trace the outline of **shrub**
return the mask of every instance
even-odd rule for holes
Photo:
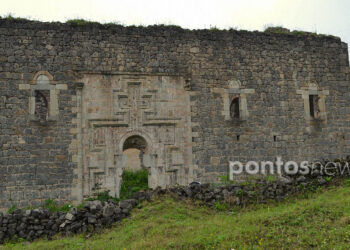
[[[132,197],[133,193],[143,190],[148,190],[148,170],[130,171],[125,170],[122,175],[122,182],[120,194],[120,199],[128,199]]]

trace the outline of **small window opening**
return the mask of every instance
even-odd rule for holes
[[[35,93],[35,115],[41,120],[46,120],[48,119],[49,107],[49,101],[50,95],[49,90],[41,90],[43,91],[36,90]]]
[[[275,134],[273,137],[274,142],[278,141],[277,140],[277,136]]]
[[[233,99],[230,106],[230,115],[232,119],[238,119],[240,118],[239,107],[239,98],[237,97]]]
[[[238,142],[240,139],[240,135],[237,135],[236,138]]]
[[[318,96],[316,95],[309,95],[309,100],[310,112],[310,116],[313,118],[317,118],[319,110],[318,109]]]

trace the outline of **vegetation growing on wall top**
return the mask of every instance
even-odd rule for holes
[[[4,17],[0,16],[0,19],[10,20],[25,21],[33,21],[35,20],[31,20],[26,18],[18,17],[16,17],[11,14],[8,14],[5,16]]]
[[[90,26],[97,25],[102,27],[119,26],[130,28],[166,28],[184,30],[190,30],[190,29],[184,28],[180,26],[172,24],[164,24],[160,23],[151,25],[142,25],[144,24],[136,25],[126,25],[116,21],[114,22],[102,23],[85,19],[79,18],[72,18],[74,19],[69,19],[64,23],[69,25],[78,26]],[[271,26],[266,28],[263,32],[265,33],[278,34],[290,35],[301,36],[329,37],[339,39],[341,38],[331,35],[323,34],[319,34],[315,32],[310,32],[299,30],[294,30],[292,31],[288,29],[281,26]],[[210,29],[198,29],[196,30],[205,30],[209,32],[222,32],[226,31],[229,32],[235,31],[248,32],[261,32],[256,30],[255,31],[251,31],[240,29],[237,27],[230,27],[227,29],[221,29],[214,25],[210,25]],[[2,17],[0,15],[0,20],[8,20],[28,22],[39,22],[41,21],[26,18],[18,17],[13,16],[11,13],[7,15]],[[196,29],[191,29],[195,31]]]
[[[102,24],[94,21],[93,21],[82,19],[70,19],[68,20],[64,23],[71,24],[72,24],[80,26],[84,25],[88,25],[95,24],[100,25]]]
[[[285,28],[281,26],[272,26],[265,28],[264,32],[266,33],[279,34],[283,34],[301,36],[306,36],[308,35],[318,37],[332,37],[337,38],[337,37],[330,35],[323,34],[319,34],[315,32],[310,32],[298,30],[294,30],[292,31],[289,29]]]

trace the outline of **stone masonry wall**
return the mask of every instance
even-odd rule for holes
[[[77,100],[76,91],[78,79],[86,72],[105,75],[122,73],[152,75],[179,75],[189,80],[191,100],[192,143],[193,163],[197,168],[195,175],[202,182],[214,181],[217,176],[227,173],[229,160],[273,160],[280,155],[286,160],[307,160],[342,157],[350,154],[350,91],[349,68],[347,45],[337,38],[324,36],[276,34],[258,32],[202,30],[190,31],[175,27],[125,27],[114,25],[87,24],[79,26],[73,24],[47,23],[0,19],[0,208],[7,208],[14,204],[20,207],[38,204],[48,198],[64,201],[80,199],[71,191],[77,179]],[[38,71],[48,71],[58,84],[66,84],[68,88],[58,91],[58,119],[44,123],[32,121],[28,113],[30,90],[19,87],[30,83]],[[306,117],[303,96],[310,88],[325,95],[325,116],[320,120],[310,120]],[[244,118],[236,121],[227,116],[227,104],[237,92],[245,99]]]

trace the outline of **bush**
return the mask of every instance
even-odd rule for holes
[[[125,170],[123,173],[122,178],[122,182],[120,194],[120,199],[128,199],[132,197],[133,193],[143,190],[148,190],[148,170],[130,171]]]

